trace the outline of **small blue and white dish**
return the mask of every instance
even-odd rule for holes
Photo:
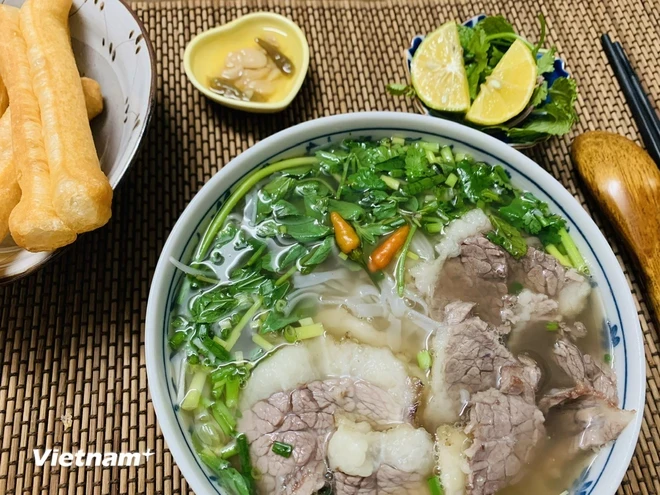
[[[544,79],[547,81],[549,88],[560,77],[571,78],[570,74],[566,71],[564,59],[556,57],[554,63],[554,71],[543,74]],[[415,53],[425,38],[425,35],[417,35],[412,38],[410,45],[404,52],[406,68],[408,75],[410,74],[411,63]],[[445,118],[447,117],[429,108],[419,99],[415,97],[415,105],[418,111],[423,114],[436,117]],[[545,139],[520,143],[519,142],[513,143],[504,136],[498,135],[496,137],[517,149],[525,149],[534,146]],[[480,14],[471,18],[462,24],[465,26],[472,28],[479,22],[487,17],[485,14]],[[536,57],[540,57],[546,51],[542,49]],[[464,124],[469,125],[467,122],[460,121]]]

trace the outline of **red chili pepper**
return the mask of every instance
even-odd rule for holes
[[[354,250],[360,246],[360,241],[358,236],[353,227],[336,212],[331,212],[330,219],[334,227],[335,237],[337,243],[341,251],[346,254],[350,254]]]
[[[395,231],[374,250],[369,257],[368,266],[369,271],[374,272],[386,268],[399,250],[403,247],[410,230],[410,226],[406,224]]]

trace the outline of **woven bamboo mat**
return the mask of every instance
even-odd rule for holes
[[[82,236],[73,247],[37,273],[0,290],[0,494],[178,494],[190,491],[165,446],[147,390],[143,328],[150,280],[163,243],[175,221],[195,193],[224,164],[257,141],[292,124],[326,115],[359,110],[411,110],[409,103],[385,95],[384,83],[404,79],[401,51],[414,33],[427,32],[448,18],[465,19],[477,13],[502,13],[531,38],[537,37],[536,14],[540,9],[548,19],[550,41],[558,47],[580,87],[579,111],[581,119],[574,134],[590,129],[607,129],[637,139],[633,121],[598,43],[598,36],[606,30],[622,41],[656,102],[660,97],[660,75],[656,49],[660,44],[660,11],[657,0],[586,0],[582,2],[542,0],[527,4],[517,0],[465,1],[430,3],[418,0],[384,2],[305,0],[229,0],[217,5],[162,2],[134,4],[148,28],[157,53],[158,85],[156,111],[143,151],[116,193],[113,218],[107,228]],[[193,34],[254,10],[266,9],[288,15],[302,26],[310,41],[312,57],[308,78],[294,104],[280,115],[253,116],[217,107],[205,100],[186,80],[181,62],[185,45]],[[660,494],[660,443],[658,406],[660,367],[658,330],[651,323],[636,270],[607,225],[586,199],[567,156],[572,136],[552,141],[529,155],[559,179],[591,212],[610,240],[633,291],[646,343],[648,386],[645,418],[635,456],[621,487],[619,494]],[[99,452],[155,450],[155,456],[137,468],[82,468],[36,467],[32,449]]]

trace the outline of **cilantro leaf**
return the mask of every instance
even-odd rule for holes
[[[488,215],[494,229],[485,235],[491,242],[502,247],[516,259],[522,258],[527,252],[528,246],[521,234],[516,228],[504,220],[492,215]]]
[[[489,16],[484,19],[478,22],[477,25],[484,31],[487,36],[504,33],[515,33],[513,26],[502,16]]]
[[[531,235],[538,236],[544,244],[560,242],[559,235],[559,231],[567,226],[565,220],[561,217],[550,212],[548,205],[529,192],[525,192],[516,197],[509,205],[499,208],[498,212],[502,218],[509,222],[513,226]]]
[[[362,192],[373,189],[378,190],[383,190],[387,187],[384,181],[378,177],[372,169],[368,168],[362,168],[357,172],[349,176],[347,180],[348,186],[357,191]]]
[[[544,80],[540,85],[536,87],[532,96],[529,103],[529,106],[536,107],[538,106],[546,100],[548,93],[548,88],[547,81]]]
[[[545,73],[552,72],[554,69],[555,56],[556,52],[556,47],[552,46],[549,50],[545,51],[541,57],[537,58],[537,73],[540,75]]]
[[[416,96],[416,92],[413,86],[405,84],[390,83],[386,87],[387,91],[391,94],[395,96],[399,96],[414,97]]]
[[[409,181],[414,181],[435,174],[435,172],[430,165],[425,152],[423,149],[417,146],[410,146],[407,151],[405,158],[405,170],[406,176]]]
[[[522,126],[522,130],[529,131],[546,133],[552,135],[562,135],[568,133],[573,125],[577,120],[577,114],[575,108],[575,103],[577,99],[577,93],[576,84],[573,79],[565,78],[558,78],[548,90],[549,102],[535,109],[530,116],[530,119]]]
[[[463,51],[464,64],[467,76],[470,95],[471,99],[475,99],[478,92],[479,84],[488,66],[488,54],[490,45],[486,38],[486,32],[477,24],[474,28],[470,28],[463,26],[458,26],[459,32],[459,37]]]

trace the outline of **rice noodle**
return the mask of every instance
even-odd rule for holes
[[[169,261],[177,268],[183,272],[189,275],[196,277],[201,277],[205,279],[210,279],[209,274],[191,267],[175,259],[174,257],[170,256]]]
[[[186,390],[186,352],[178,352],[171,357],[172,374],[175,378],[177,393],[176,404],[181,404],[185,396]]]
[[[305,275],[301,275],[297,274],[293,276],[293,283],[296,288],[306,288],[311,287],[325,283],[330,280],[342,279],[346,279],[350,277],[350,272],[347,270],[340,269],[338,270],[334,270],[323,272],[315,272]]]
[[[422,314],[417,311],[410,309],[409,308],[406,315],[418,326],[429,334],[433,332],[439,328],[440,324],[427,316]]]
[[[284,309],[283,312],[285,316],[289,316],[297,304],[301,301],[305,299],[313,299],[318,301],[321,297],[319,293],[307,291],[303,292],[303,291],[298,290],[291,293],[288,298],[287,304]]]
[[[410,250],[417,254],[421,258],[426,261],[432,260],[435,258],[435,254],[433,246],[425,235],[417,235],[412,238],[410,245]]]

